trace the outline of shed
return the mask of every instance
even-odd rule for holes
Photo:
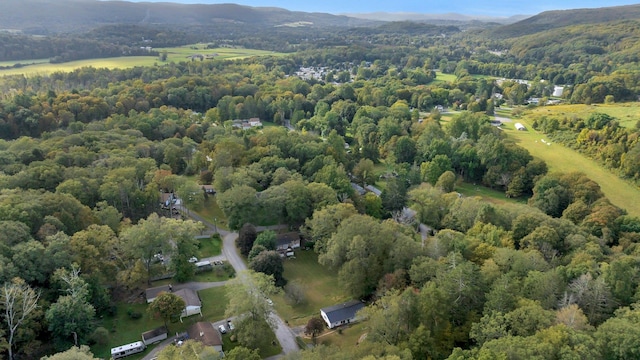
[[[164,286],[160,286],[146,289],[145,291],[145,295],[147,302],[147,303],[151,303],[160,293],[165,292],[171,292],[171,286],[169,285],[162,285]]]
[[[168,331],[167,331],[166,327],[162,326],[155,329],[142,333],[142,342],[147,346],[154,343],[167,339],[168,335]]]
[[[198,314],[202,315],[201,306],[201,302],[199,297],[196,291],[189,289],[185,288],[174,292],[174,294],[178,296],[184,300],[185,304],[185,308],[180,315],[180,319],[182,322],[182,318]]]
[[[352,300],[347,302],[329,307],[323,308],[320,310],[321,316],[327,324],[329,328],[333,328],[342,325],[357,321],[358,320],[356,314],[360,309],[364,308],[364,304],[360,301]]]
[[[514,125],[516,129],[516,130],[521,131],[525,131],[526,129],[526,127],[522,124],[518,122],[519,123],[515,123],[515,125]]]
[[[222,352],[222,346],[223,344],[220,335],[210,322],[197,322],[191,326],[187,329],[187,333],[189,338],[200,342],[204,345],[209,347],[213,347],[216,351]]]

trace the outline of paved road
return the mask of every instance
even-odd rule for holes
[[[193,219],[201,222],[211,230],[216,230],[223,238],[222,254],[238,274],[242,271],[247,270],[246,265],[240,256],[234,242],[238,238],[238,233],[232,232],[217,228],[206,220],[192,212],[188,212]],[[270,323],[275,324],[273,330],[285,354],[300,350],[295,340],[295,335],[278,314],[273,310],[270,315]],[[255,227],[257,231],[286,229],[287,225],[264,226]]]
[[[273,309],[269,315],[270,323],[276,325],[272,328],[285,354],[288,353],[298,351],[299,348],[295,340],[295,335],[278,314]],[[229,233],[224,237],[223,244],[223,252],[229,262],[234,268],[238,272],[248,269],[239,254],[235,245],[235,241],[238,236],[238,233]]]
[[[193,212],[187,212],[182,208],[180,209],[188,214],[192,218],[203,223],[212,233],[217,231],[223,238],[222,254],[211,259],[218,260],[222,258],[226,259],[238,274],[242,271],[247,270],[246,265],[241,258],[235,245],[235,241],[238,236],[238,233],[231,232],[217,227],[207,221],[203,218]],[[273,330],[283,350],[284,354],[300,350],[295,340],[295,335],[276,312],[273,309],[270,315],[270,323],[274,324]],[[227,281],[219,282],[192,282],[173,285],[174,290],[179,290],[185,288],[189,288],[197,291],[215,287],[224,286]],[[142,360],[150,360],[154,358],[160,350],[173,342],[175,335],[165,340],[158,345],[148,354]],[[288,225],[276,225],[272,226],[262,226],[256,227],[256,231],[285,229]],[[282,355],[276,355],[268,359],[277,359]],[[216,328],[218,323],[213,323]]]

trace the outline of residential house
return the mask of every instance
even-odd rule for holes
[[[160,293],[167,292],[171,292],[171,285],[162,285],[164,286],[160,286],[146,289],[145,291],[145,295],[147,302],[147,303],[151,303]]]
[[[147,346],[154,343],[167,339],[168,335],[168,331],[167,331],[166,327],[162,326],[155,329],[142,333],[142,342]]]
[[[276,237],[277,246],[276,250],[281,251],[285,251],[288,249],[293,249],[300,248],[301,244],[300,234],[296,232],[288,232],[290,233],[277,234]]]
[[[212,347],[219,352],[223,352],[222,345],[223,345],[221,337],[219,333],[213,326],[211,322],[198,322],[190,326],[187,330],[188,338],[201,342],[204,345],[208,347]]]
[[[201,185],[201,188],[208,194],[215,194],[216,192],[212,185]]]
[[[188,317],[199,313],[202,318],[201,302],[199,297],[196,291],[189,289],[184,288],[173,293],[178,296],[184,300],[185,304],[185,308],[182,312],[180,316],[181,322],[183,317]]]
[[[351,301],[329,307],[324,308],[320,310],[321,316],[330,329],[357,321],[357,312],[365,307],[361,301],[353,300]]]

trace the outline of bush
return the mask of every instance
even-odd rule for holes
[[[105,345],[110,342],[109,341],[109,332],[106,328],[102,327],[99,327],[95,329],[90,338],[90,341],[95,344],[101,345]]]
[[[127,314],[130,319],[136,320],[141,318],[142,317],[142,313],[135,311],[134,312],[131,308],[127,309]]]

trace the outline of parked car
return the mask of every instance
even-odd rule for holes
[[[227,330],[224,325],[223,326],[222,324],[218,326],[218,331],[219,329],[220,333],[224,334],[228,331]]]
[[[164,256],[162,254],[158,253],[159,254],[155,254],[154,257],[157,261],[164,261]]]
[[[188,260],[190,263],[194,263],[198,262],[198,258],[196,257],[192,257]]]
[[[227,320],[227,326],[229,330],[229,331],[233,331],[235,328],[235,327],[231,321],[229,320]]]

